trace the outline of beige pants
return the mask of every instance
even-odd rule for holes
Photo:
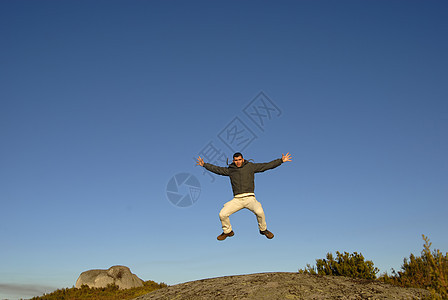
[[[261,203],[257,201],[254,195],[236,195],[233,199],[226,203],[224,205],[219,214],[220,219],[222,224],[222,228],[224,233],[228,233],[232,231],[232,227],[230,223],[229,216],[234,213],[244,208],[247,208],[255,214],[257,218],[259,230],[263,231],[267,229],[264,212]]]

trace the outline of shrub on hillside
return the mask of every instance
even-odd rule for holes
[[[439,249],[431,251],[430,248],[432,244],[426,236],[422,235],[424,242],[425,240],[424,248],[421,253],[421,256],[417,257],[413,254],[410,255],[409,260],[405,257],[401,271],[396,272],[393,268],[391,277],[386,273],[380,276],[379,280],[389,283],[405,287],[411,287],[424,288],[432,291],[435,297],[433,298],[441,298],[437,295],[440,295],[442,299],[448,299],[448,253],[443,254]]]
[[[46,294],[40,297],[35,297],[30,300],[88,300],[115,300],[132,299],[144,295],[153,291],[168,286],[164,283],[159,283],[149,280],[143,283],[143,287],[139,287],[120,290],[118,286],[114,285],[109,285],[104,288],[90,288],[86,285],[82,285],[81,288],[71,288],[59,289],[49,294]]]
[[[376,275],[379,271],[374,265],[372,261],[365,261],[363,255],[360,253],[355,252],[351,254],[344,252],[344,254],[337,251],[337,256],[335,259],[331,253],[327,253],[326,259],[316,259],[316,267],[311,267],[308,263],[305,270],[300,269],[299,273],[305,274],[324,275],[344,276],[353,278],[376,279]]]

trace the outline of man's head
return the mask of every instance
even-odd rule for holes
[[[241,167],[243,165],[244,161],[243,155],[240,153],[238,152],[233,155],[233,161],[237,167]]]

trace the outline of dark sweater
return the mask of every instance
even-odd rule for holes
[[[277,159],[267,163],[253,163],[246,160],[244,161],[242,167],[237,167],[234,162],[227,167],[221,167],[213,165],[208,163],[204,163],[204,167],[208,170],[216,174],[224,176],[229,176],[231,183],[234,196],[235,195],[246,193],[254,193],[254,174],[278,167],[280,165],[283,163],[282,159]]]

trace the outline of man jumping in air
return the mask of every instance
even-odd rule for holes
[[[278,167],[284,162],[291,161],[291,157],[289,153],[282,155],[282,159],[277,159],[267,163],[253,163],[245,160],[240,152],[233,154],[233,162],[227,167],[220,167],[207,163],[199,156],[197,160],[197,164],[216,174],[230,177],[234,198],[225,204],[219,214],[222,225],[223,233],[216,238],[221,241],[234,235],[229,218],[230,215],[244,208],[251,210],[256,215],[260,234],[264,235],[269,239],[273,238],[274,234],[267,230],[264,212],[261,203],[256,200],[254,192],[254,174]]]

